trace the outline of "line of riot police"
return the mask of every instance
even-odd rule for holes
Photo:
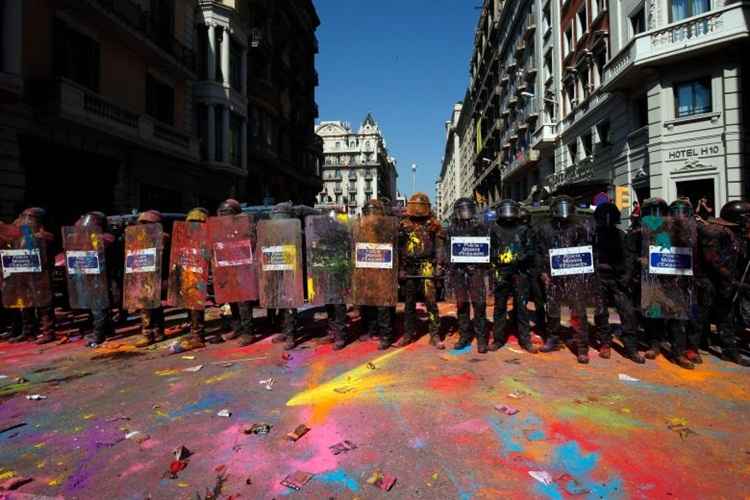
[[[514,327],[520,346],[531,353],[556,351],[567,341],[580,363],[588,363],[591,340],[596,340],[601,358],[610,358],[616,327],[610,323],[610,307],[620,318],[619,338],[624,356],[640,364],[657,356],[668,340],[672,360],[687,369],[701,362],[699,351],[710,339],[710,324],[715,321],[724,358],[743,365],[750,364],[739,352],[738,335],[750,315],[750,288],[747,284],[750,202],[728,202],[719,218],[698,225],[688,201],[647,200],[627,234],[620,229],[620,211],[611,203],[601,203],[592,213],[577,209],[572,197],[558,196],[540,213],[531,213],[512,199],[500,202],[494,223],[479,222],[475,203],[466,197],[456,201],[450,225],[444,229],[434,216],[427,196],[418,192],[409,199],[403,218],[393,215],[387,202],[369,200],[360,218],[352,219],[342,210],[318,211],[284,203],[273,206],[265,218],[246,213],[235,199],[225,200],[212,217],[206,209],[195,208],[165,232],[162,214],[152,209],[141,213],[116,237],[109,231],[114,220],[97,211],[85,214],[72,226],[62,228],[63,253],[59,257],[65,270],[70,309],[90,311],[94,327],[88,344],[99,345],[113,332],[112,308],[140,313],[141,337],[135,345],[144,347],[164,340],[164,304],[189,311],[190,333],[180,341],[183,351],[201,347],[207,342],[237,339],[243,347],[261,339],[252,311],[258,307],[283,320],[282,333],[273,338],[291,350],[302,341],[298,309],[310,306],[326,306],[329,320],[329,337],[335,349],[344,348],[352,339],[347,328],[347,305],[359,307],[363,330],[362,341],[378,335],[380,350],[396,343],[393,325],[400,291],[405,301],[403,337],[395,345],[404,347],[417,339],[417,301],[426,304],[430,345],[445,349],[437,303],[440,289],[456,304],[460,337],[454,348],[465,349],[476,338],[478,352],[497,351],[507,343],[509,326]],[[13,329],[4,336],[13,343],[36,338],[41,344],[55,339],[50,275],[55,262],[48,249],[55,237],[44,229],[44,210],[26,209],[13,224],[0,224],[3,306],[16,311]],[[215,305],[229,304],[234,327],[220,337],[207,334],[204,317],[212,292]],[[495,301],[491,337],[486,322],[488,299]],[[540,349],[532,340],[531,319],[544,342]],[[590,335],[588,312],[593,312],[597,336]],[[569,328],[563,328],[564,311],[569,311]]]

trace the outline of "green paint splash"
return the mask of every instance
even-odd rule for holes
[[[624,431],[647,427],[648,425],[643,422],[623,415],[609,409],[596,406],[572,404],[565,404],[557,407],[557,413],[560,418],[567,419],[585,419],[597,425],[603,426],[611,430],[618,431]]]
[[[646,216],[642,218],[642,224],[652,231],[656,231],[663,225],[664,221],[663,217],[657,216]]]

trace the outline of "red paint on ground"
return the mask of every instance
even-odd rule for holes
[[[476,377],[470,373],[466,372],[458,375],[449,375],[434,377],[427,382],[427,386],[432,389],[444,392],[454,392],[458,390],[468,390],[476,380]]]

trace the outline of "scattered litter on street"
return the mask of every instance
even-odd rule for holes
[[[520,350],[516,349],[512,347],[508,347],[508,350],[514,353],[519,354],[524,354],[524,352]]]
[[[586,495],[590,493],[590,490],[586,488],[577,480],[568,474],[564,473],[559,477],[555,480],[569,495],[574,496]]]
[[[495,408],[498,411],[508,416],[513,416],[519,413],[520,411],[521,410],[505,405],[496,405]]]
[[[312,478],[314,474],[298,471],[293,474],[286,477],[281,481],[280,485],[287,487],[296,491],[300,491]]]
[[[367,479],[367,483],[371,485],[375,486],[385,491],[390,491],[393,487],[397,481],[396,477],[383,474],[382,472],[376,471]]]
[[[295,428],[295,430],[287,434],[287,438],[292,441],[296,442],[309,432],[311,429],[305,425],[301,424]]]
[[[189,450],[184,446],[180,446],[173,451],[173,454],[175,458],[175,460],[179,461],[184,460],[192,456],[192,452]]]
[[[346,386],[344,387],[333,388],[334,392],[342,394],[355,390],[354,389],[353,387]]]
[[[175,460],[170,463],[169,469],[167,473],[171,479],[177,479],[180,471],[184,470],[187,466],[188,462],[185,460]]]
[[[503,361],[507,364],[519,365],[521,364],[521,360],[518,358],[510,358],[512,359],[505,360]]]
[[[243,431],[244,434],[252,434],[257,435],[270,433],[271,429],[272,429],[272,425],[264,423],[256,423],[249,427],[246,427]]]
[[[116,416],[106,419],[107,424],[108,423],[110,423],[118,421],[129,421],[130,419],[130,417],[124,416]]]
[[[335,456],[357,449],[357,446],[349,440],[345,440],[329,447],[331,453]]]
[[[638,379],[623,373],[619,373],[618,377],[620,381],[631,382],[640,382],[640,379]]]
[[[372,362],[368,362],[367,365],[368,368],[375,371],[376,367]]]
[[[21,423],[11,424],[12,425],[6,427],[0,428],[0,434],[26,426],[28,424],[25,422],[19,422]]]
[[[204,365],[198,365],[196,366],[195,366],[183,369],[184,372],[188,372],[195,373],[199,371],[203,368]]]
[[[221,409],[217,414],[218,417],[230,418],[232,414],[230,410],[226,409]]]
[[[27,477],[16,477],[0,483],[0,491],[13,491],[33,481],[33,478]],[[10,498],[15,498],[13,497],[7,497]]]
[[[38,401],[39,400],[44,400],[48,399],[47,396],[42,395],[38,394],[33,394],[31,395],[27,395],[26,398],[28,400]]]
[[[553,483],[553,479],[550,473],[546,471],[529,471],[528,473],[532,478],[541,483],[548,486]]]
[[[672,431],[677,433],[683,441],[692,435],[697,435],[697,433],[688,427],[688,423],[686,419],[680,418],[672,418],[667,421],[667,428]]]
[[[507,395],[509,398],[516,399],[521,399],[525,397],[530,395],[529,393],[521,390],[517,390]]]
[[[260,379],[259,384],[264,386],[266,390],[271,391],[275,382],[275,378],[267,378],[269,379],[261,380]]]
[[[191,360],[191,361],[196,359],[196,357],[192,355],[185,355],[181,357],[181,359],[186,360]]]

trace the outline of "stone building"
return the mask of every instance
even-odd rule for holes
[[[441,171],[436,183],[436,204],[435,211],[436,215],[441,222],[447,222],[451,215],[453,206],[456,200],[464,196],[462,189],[461,166],[461,135],[458,129],[459,120],[462,113],[463,103],[459,102],[454,105],[451,119],[445,123],[446,141]]]
[[[316,128],[316,134],[322,138],[324,159],[322,173],[324,185],[316,200],[317,205],[334,205],[347,208],[350,214],[359,214],[368,199],[387,197],[391,202],[395,202],[397,173],[395,159],[389,155],[385,139],[377,123],[369,113],[356,133],[348,123],[339,121],[322,121]]]
[[[269,197],[312,202],[320,189],[318,166],[322,147],[313,130],[317,110],[314,99],[317,16],[311,1],[234,0],[82,0],[78,2],[4,0],[0,6],[0,216],[8,222],[23,206],[36,205],[49,209],[51,227],[72,223],[84,211],[96,209],[112,214],[150,208],[179,212],[201,204],[213,209],[219,201],[231,195],[256,204]]]

